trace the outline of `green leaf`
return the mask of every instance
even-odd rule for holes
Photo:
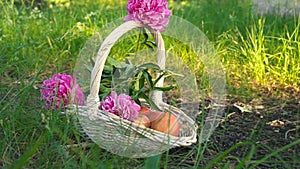
[[[141,44],[146,43],[146,41],[147,41],[149,37],[144,27],[142,30],[141,30],[145,39],[140,43],[143,43]],[[139,35],[140,37],[140,34]]]
[[[136,99],[140,97],[142,93],[143,94],[146,95],[143,93],[147,91],[147,88],[146,87],[142,87],[142,88],[135,92],[134,91],[134,95],[135,96],[131,97]]]
[[[114,71],[114,70],[113,66],[104,65],[103,72],[105,72],[110,73]]]
[[[160,87],[156,87],[152,88],[155,90],[164,91],[169,91],[173,89],[174,88],[176,87],[174,86],[170,85],[172,86]]]
[[[110,65],[115,66],[117,68],[123,68],[127,66],[127,64],[123,62],[121,62],[111,57],[107,57],[107,58],[106,62]]]
[[[131,75],[134,74],[134,73],[136,69],[137,68],[133,65],[127,65],[124,72],[126,76],[127,75]]]
[[[159,80],[163,77],[165,76],[166,72],[162,72],[164,73],[161,73],[159,77],[155,79],[154,84],[155,86]]]
[[[148,69],[155,69],[160,70],[160,69],[159,65],[152,63],[144,63],[146,64],[139,65],[138,68],[139,69],[143,70]]]
[[[140,93],[139,97],[145,99],[148,104],[150,105],[151,109],[160,111],[160,110],[156,104],[145,94],[144,93]]]
[[[160,163],[161,155],[155,155],[157,156],[148,157],[145,162],[145,169],[159,169],[160,167]]]
[[[146,43],[150,41],[148,41],[145,43],[143,44],[145,45],[149,48],[153,50],[154,47],[152,46],[148,43]]]
[[[146,41],[147,42],[143,43],[144,44],[151,49],[155,49],[153,48],[156,47],[156,43],[153,41],[148,41],[150,40]]]
[[[139,84],[138,85],[140,90],[143,86],[144,88],[145,82],[145,77],[143,76],[141,76],[138,81]]]
[[[143,70],[143,75],[148,84],[150,88],[153,88],[155,86],[153,84],[152,77],[148,71]]]

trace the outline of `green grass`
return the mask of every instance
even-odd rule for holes
[[[252,160],[257,145],[245,141],[234,145],[226,150],[208,158],[203,152],[210,148],[219,149],[211,143],[190,146],[188,150],[178,149],[162,155],[158,164],[159,156],[147,159],[133,159],[117,156],[107,152],[90,141],[82,131],[78,122],[74,117],[62,115],[57,111],[48,111],[41,100],[38,88],[44,80],[56,73],[72,73],[78,55],[87,40],[104,25],[126,15],[126,1],[108,1],[102,0],[68,1],[71,5],[65,4],[45,3],[37,8],[37,4],[32,1],[13,1],[5,0],[0,2],[0,137],[0,168],[138,168],[158,166],[171,168],[212,167],[226,168],[230,166],[232,161],[240,162],[239,168],[247,167],[254,168],[258,165],[267,161],[270,157],[275,157],[277,163],[289,167],[288,163],[281,159],[280,152],[299,144],[299,139],[276,150],[271,150],[259,160]],[[284,86],[299,87],[300,83],[300,17],[286,17],[271,16],[260,17],[251,15],[251,2],[247,0],[233,0],[219,1],[202,0],[200,1],[170,1],[170,7],[175,15],[183,18],[200,28],[213,43],[225,69],[227,75],[228,89],[229,94],[238,95],[240,99],[252,97],[258,93],[259,89],[274,85],[279,87]],[[191,51],[183,44],[179,50],[182,54],[183,58],[193,70],[198,78],[202,78],[203,65],[193,57]],[[245,148],[246,154],[243,158],[233,156],[229,153],[241,147]],[[121,55],[130,53],[131,46],[125,46],[119,51]],[[204,80],[201,87],[208,85]]]

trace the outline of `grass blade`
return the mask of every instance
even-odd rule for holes
[[[23,168],[23,167],[33,156],[38,150],[40,146],[41,146],[46,135],[45,133],[44,135],[40,136],[35,143],[32,148],[31,148],[22,155],[15,163],[15,164],[13,168],[17,169],[22,168]]]
[[[257,166],[261,164],[271,157],[276,155],[280,152],[285,150],[298,144],[300,144],[300,139],[299,139],[295,141],[280,148],[267,155],[263,158],[255,163],[254,165],[249,168],[249,169],[253,169],[257,167]]]
[[[249,142],[241,142],[239,143],[238,143],[234,145],[225,151],[219,154],[215,159],[208,163],[208,166],[207,164],[206,169],[212,168],[214,166],[220,162],[227,157],[228,154],[234,150],[240,147],[250,145],[252,144]]]
[[[148,157],[145,162],[145,169],[159,169],[160,167],[160,163],[161,155],[155,155],[157,156]]]

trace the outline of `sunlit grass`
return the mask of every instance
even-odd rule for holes
[[[285,26],[279,36],[274,36],[280,33],[273,30],[267,30],[268,25],[266,25],[264,18],[255,20],[252,26],[246,29],[246,33],[243,34],[239,29],[224,33],[220,35],[218,46],[220,56],[224,59],[225,63],[228,63],[228,70],[243,80],[244,79],[250,83],[254,83],[266,86],[274,84],[281,85],[291,85],[295,87],[299,85],[299,64],[300,66],[299,58],[299,37],[298,33],[299,27],[299,21],[295,21],[295,25],[293,30],[287,29]],[[240,74],[236,74],[238,70],[245,73],[249,76],[243,78]],[[239,35],[234,37],[233,33]]]

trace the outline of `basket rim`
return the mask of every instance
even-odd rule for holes
[[[154,135],[159,137],[171,139],[169,140],[173,142],[173,145],[181,146],[185,146],[190,145],[193,143],[196,143],[197,139],[197,137],[196,139],[197,133],[198,125],[188,116],[181,110],[171,105],[165,104],[164,106],[172,107],[173,108],[178,110],[183,116],[180,116],[180,118],[184,118],[189,124],[189,129],[186,129],[192,131],[190,135],[188,136],[175,136],[155,130],[151,128],[145,127],[137,124],[133,122],[122,118],[112,113],[108,113],[104,112],[99,109],[96,116],[93,116],[96,118],[88,118],[89,117],[86,112],[87,108],[87,106],[76,106],[75,108],[75,112],[77,116],[80,116],[87,117],[91,122],[96,122],[99,120],[103,120],[108,122],[112,122],[126,128],[126,129],[133,130],[138,133],[152,140],[157,141],[159,141],[152,136]],[[174,112],[170,110],[170,113],[174,114]]]

